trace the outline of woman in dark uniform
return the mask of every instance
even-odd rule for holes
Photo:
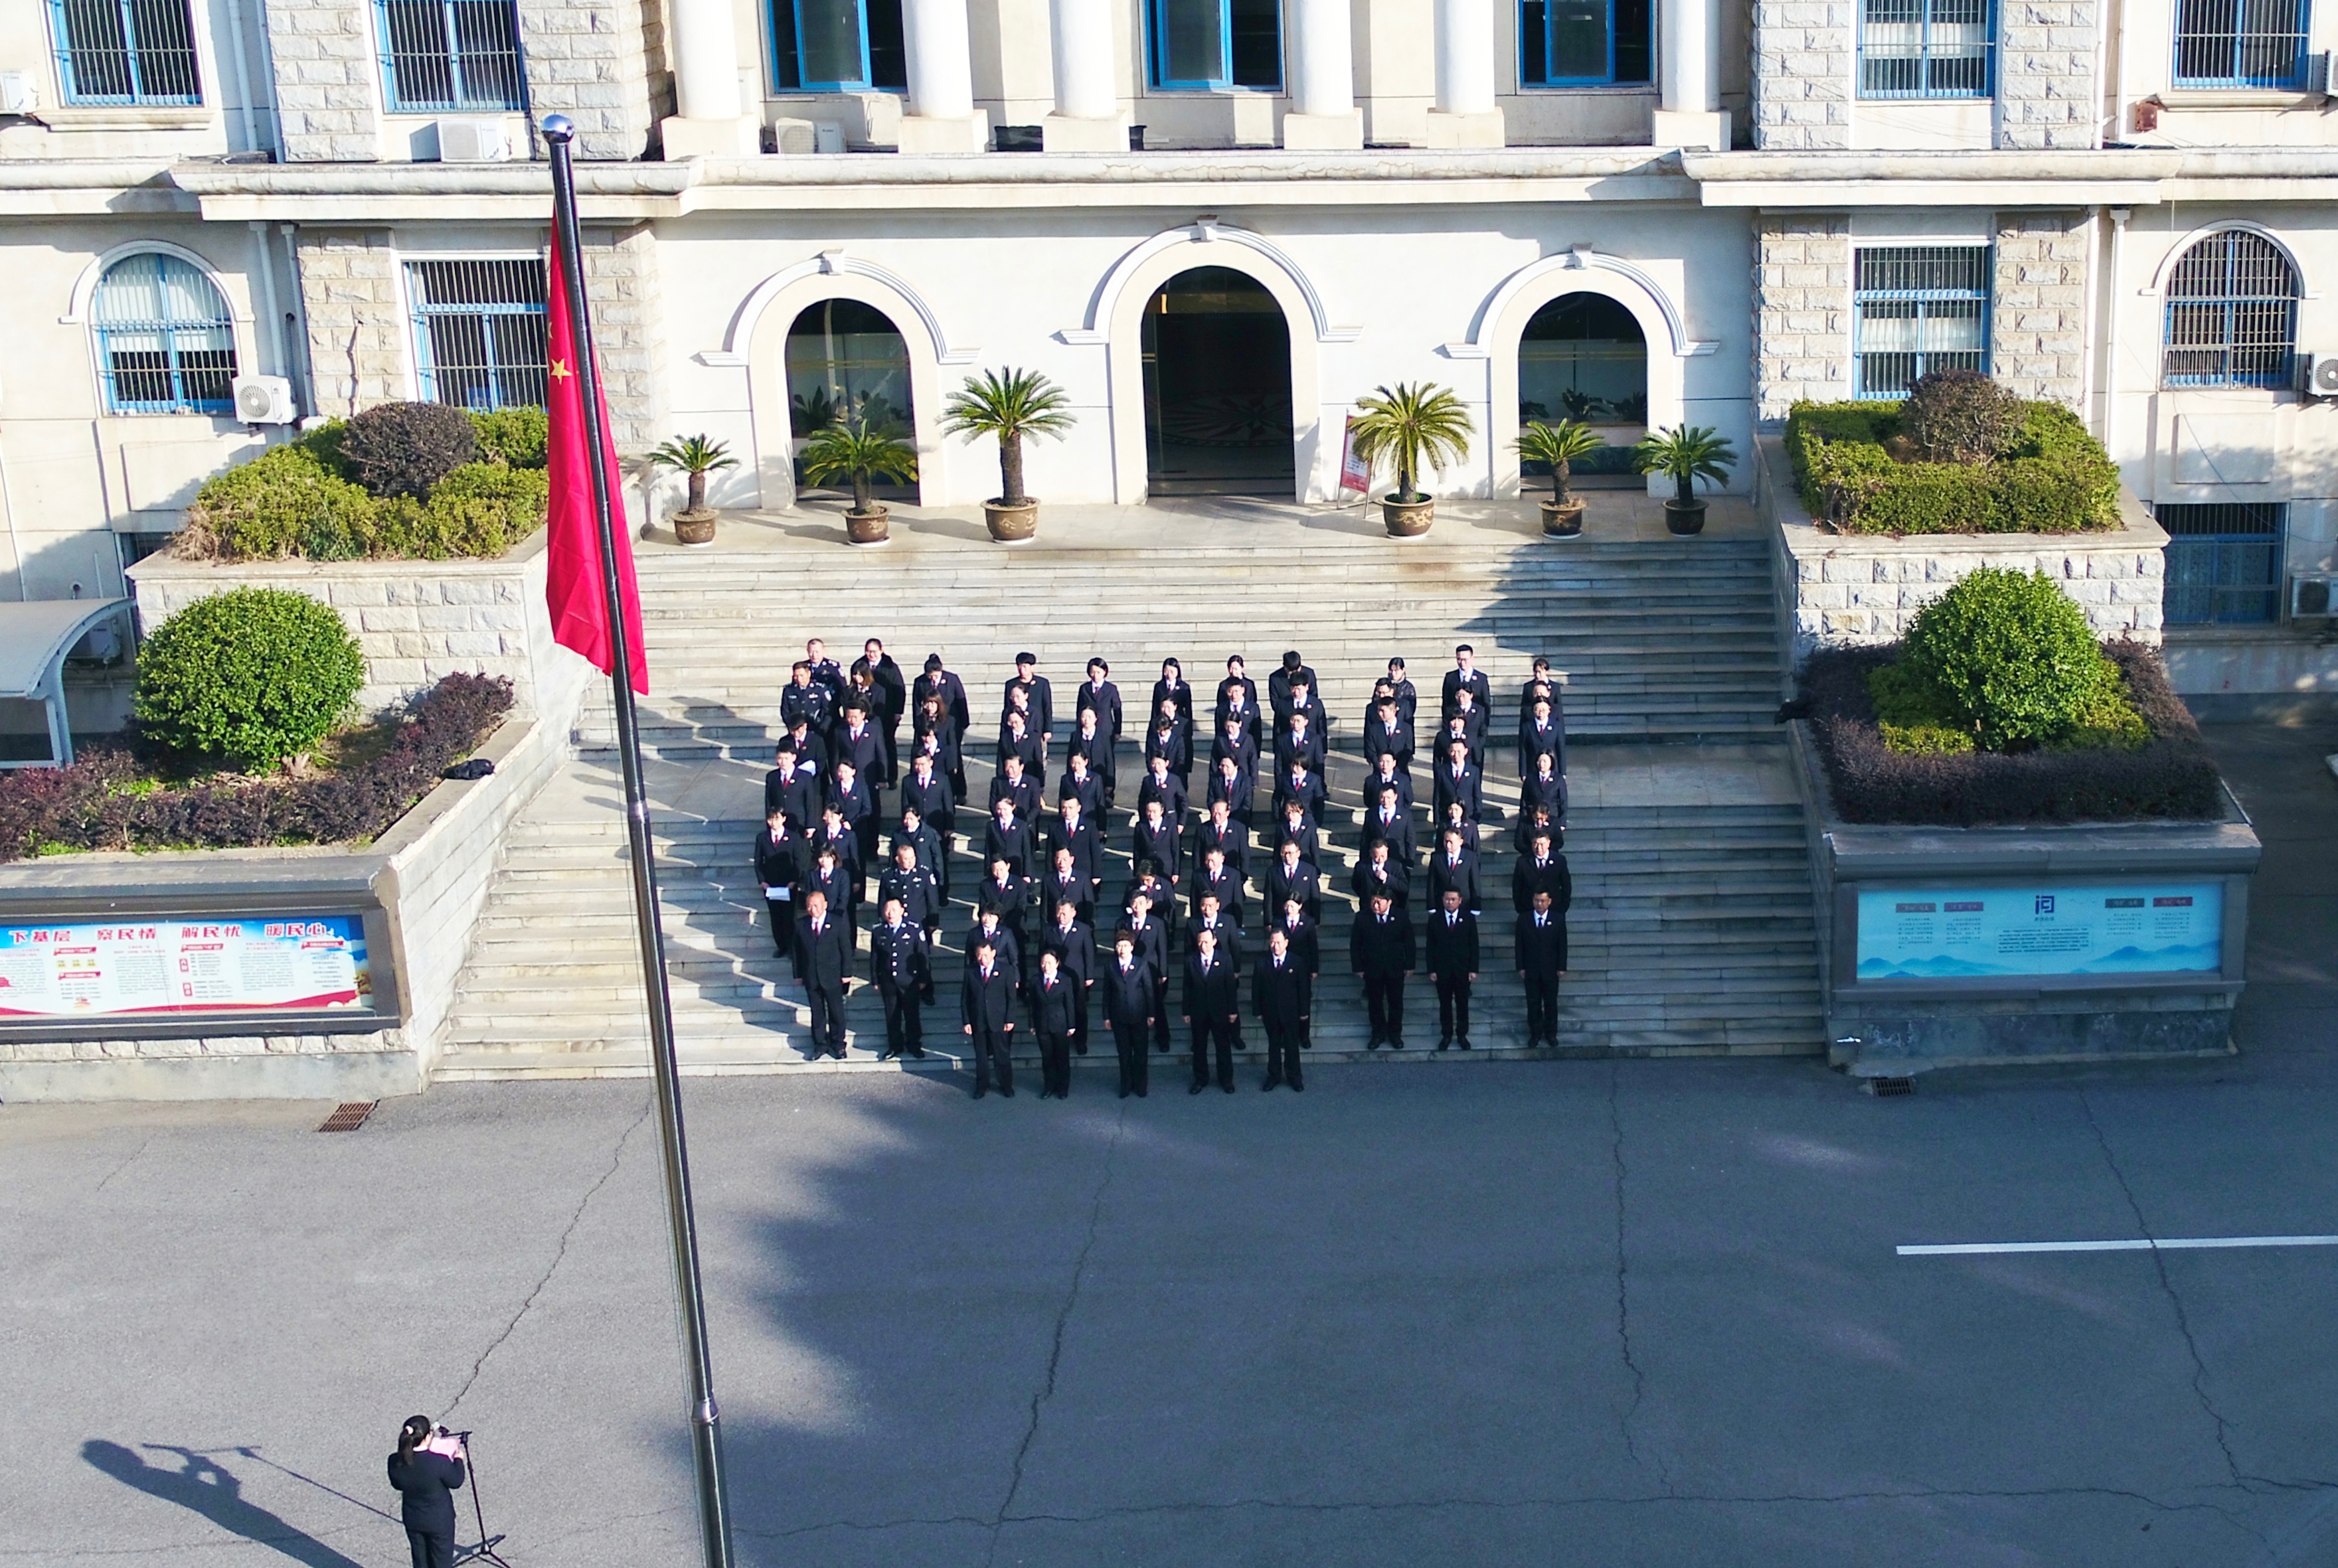
[[[408,1537],[413,1568],[452,1568],[456,1540],[456,1514],[451,1494],[464,1485],[466,1477],[459,1440],[450,1436],[435,1436],[431,1418],[418,1415],[407,1418],[400,1430],[397,1451],[388,1459],[388,1481],[401,1495],[401,1514]]]

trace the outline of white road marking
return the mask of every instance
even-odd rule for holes
[[[2338,1247],[2338,1235],[2304,1235],[2207,1238],[2186,1238],[2053,1241],[1900,1245],[1895,1250],[1899,1256],[1912,1256],[2210,1250],[2316,1247]]]

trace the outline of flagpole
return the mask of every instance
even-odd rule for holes
[[[575,128],[565,116],[552,115],[539,128],[549,150],[555,196],[555,242],[561,257],[580,384],[585,456],[598,539],[604,603],[613,653],[611,685],[625,805],[631,875],[644,985],[670,1232],[683,1333],[696,1489],[705,1568],[731,1568],[731,1542],[718,1413],[713,1393],[665,957],[638,739],[633,675],[635,651],[629,645],[621,590],[604,447],[602,398],[584,279],[571,152]]]

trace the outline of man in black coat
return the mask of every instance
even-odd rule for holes
[[[879,853],[879,820],[875,798],[860,776],[856,765],[848,759],[840,759],[834,765],[826,799],[839,808],[845,822],[850,828],[858,846],[857,867],[874,872],[880,864]]]
[[[1541,755],[1550,755],[1554,760],[1553,771],[1563,777],[1566,769],[1566,737],[1563,713],[1559,707],[1558,688],[1555,683],[1540,689],[1527,707],[1520,723],[1518,739],[1520,779],[1531,778],[1537,770],[1534,759]]]
[[[1267,1039],[1268,1066],[1263,1086],[1267,1091],[1287,1083],[1293,1091],[1304,1090],[1300,1053],[1308,1025],[1311,999],[1310,979],[1292,946],[1287,931],[1279,926],[1270,929],[1266,956],[1253,971],[1253,1005]]]
[[[1034,895],[1034,884],[1029,877],[1021,875],[1004,858],[993,857],[987,875],[975,889],[977,914],[996,914],[1000,923],[1014,934],[1018,950],[1027,956],[1029,952],[1027,913]]]
[[[1264,722],[1255,681],[1247,677],[1243,660],[1237,654],[1226,659],[1226,677],[1218,683],[1214,713],[1216,728],[1222,730],[1229,713],[1239,716],[1256,740]]]
[[[866,665],[882,699],[883,710],[875,716],[885,739],[887,783],[898,780],[898,739],[899,723],[909,709],[909,692],[905,678],[898,662],[887,652],[880,639],[870,637],[865,641],[861,663]]]
[[[882,1001],[887,1034],[886,1048],[879,1059],[887,1060],[905,1054],[921,1059],[925,1054],[922,1044],[921,997],[931,984],[928,947],[923,929],[914,921],[899,898],[886,898],[879,922],[871,932],[870,977]]]
[[[1469,759],[1468,748],[1458,740],[1448,746],[1446,759],[1439,763],[1434,773],[1433,815],[1440,821],[1445,818],[1448,803],[1459,802],[1468,819],[1474,822],[1481,819],[1483,808],[1482,770]]]
[[[1084,814],[1092,824],[1103,824],[1106,808],[1103,779],[1086,755],[1076,750],[1067,756],[1066,771],[1059,777],[1058,801],[1078,799]]]
[[[1003,960],[993,939],[984,936],[977,939],[962,975],[960,998],[962,1028],[974,1056],[976,1083],[972,1097],[979,1100],[988,1093],[994,1070],[1002,1097],[1014,1097],[1011,1054],[1014,1026],[1014,1003],[1017,988],[1011,964]]]
[[[1238,975],[1242,969],[1243,957],[1240,926],[1237,921],[1220,906],[1214,895],[1205,895],[1196,909],[1185,936],[1185,948],[1190,952],[1197,949],[1201,937],[1206,934],[1213,938],[1220,962],[1227,964]]]
[[[913,706],[921,706],[928,696],[940,696],[945,712],[955,720],[958,734],[964,736],[970,728],[970,710],[964,684],[958,675],[947,670],[940,655],[935,652],[928,654],[923,664],[923,671],[912,686],[911,698]]]
[[[1456,692],[1466,687],[1473,691],[1477,706],[1486,710],[1490,720],[1492,706],[1490,685],[1486,675],[1475,667],[1474,649],[1465,642],[1455,648],[1455,669],[1447,672],[1443,681],[1440,714],[1449,714],[1456,708]]]
[[[791,829],[783,813],[775,808],[767,815],[765,828],[756,836],[754,862],[777,956],[791,956],[794,934],[794,889],[799,873],[798,855],[803,844]]]
[[[818,818],[822,788],[819,767],[808,759],[800,759],[792,746],[784,737],[775,750],[775,765],[764,777],[764,808],[766,815],[777,810],[786,816],[791,828],[800,835],[807,832]]]
[[[900,805],[903,810],[916,808],[924,825],[932,829],[947,847],[956,831],[956,809],[958,802],[954,791],[930,755],[920,752],[912,757],[909,776],[901,788]],[[946,871],[938,866],[937,872],[947,887]]]
[[[1245,883],[1226,866],[1223,851],[1214,847],[1201,848],[1186,887],[1192,916],[1199,917],[1204,898],[1215,898],[1219,906],[1237,926],[1244,919]]]
[[[842,714],[830,738],[830,768],[843,761],[851,763],[863,785],[873,796],[887,778],[888,752],[881,729],[881,717],[869,712],[866,698],[851,693],[845,700]]]
[[[814,732],[824,734],[831,726],[836,717],[831,703],[835,694],[828,686],[814,681],[811,664],[799,660],[791,668],[790,683],[781,690],[781,709],[782,723],[792,731],[800,723]]]
[[[1044,804],[1044,792],[1029,773],[1024,759],[1020,754],[1009,753],[1001,759],[989,787],[986,808],[994,811],[1000,799],[1013,800],[1017,818],[1033,824],[1035,832]]]
[[[1363,755],[1376,762],[1384,756],[1390,758],[1397,769],[1409,769],[1417,742],[1413,727],[1401,716],[1391,695],[1377,702],[1365,719],[1362,738]]]
[[[1171,946],[1165,920],[1153,911],[1151,899],[1141,893],[1131,897],[1128,914],[1122,922],[1117,934],[1128,935],[1135,945],[1136,956],[1147,972],[1154,991],[1145,1015],[1153,1021],[1154,1047],[1164,1054],[1171,1049],[1168,1005]]]
[[[1077,1034],[1073,1041],[1076,1053],[1086,1055],[1088,1048],[1090,1000],[1094,993],[1096,955],[1093,927],[1079,917],[1076,904],[1066,899],[1055,902],[1053,918],[1041,927],[1037,939],[1040,955],[1055,954],[1062,973],[1076,985]]]
[[[1155,797],[1145,800],[1140,809],[1142,814],[1132,829],[1132,865],[1140,868],[1149,863],[1157,865],[1174,886],[1183,878],[1183,839],[1176,818],[1164,813],[1163,801]]]
[[[800,937],[801,979],[810,996],[811,1058],[827,1054],[842,1061],[847,1048],[843,1010],[852,968],[853,939],[850,926],[830,911],[827,895],[815,889],[805,898],[807,906]]]
[[[1217,952],[1216,933],[1204,930],[1184,968],[1184,1018],[1192,1026],[1193,1081],[1188,1093],[1198,1093],[1211,1085],[1209,1047],[1214,1044],[1218,1083],[1227,1093],[1233,1093],[1233,1047],[1239,1019],[1239,975],[1237,966]]]
[[[1474,914],[1482,911],[1483,902],[1478,853],[1464,844],[1462,833],[1449,828],[1438,852],[1431,858],[1429,867],[1430,906],[1442,907],[1447,892],[1458,891],[1462,897],[1462,906]]]
[[[1318,921],[1295,902],[1286,901],[1271,929],[1281,933],[1289,945],[1292,956],[1308,979],[1311,989],[1320,973],[1320,930]],[[1302,1048],[1309,1044],[1306,1031],[1302,1031]]]
[[[1469,1030],[1470,995],[1479,967],[1480,947],[1477,914],[1466,906],[1459,890],[1448,887],[1442,897],[1440,908],[1430,915],[1426,945],[1426,965],[1434,981],[1439,999],[1440,1034],[1437,1049],[1442,1051],[1458,1043],[1461,1050],[1471,1050]]]
[[[1032,983],[1030,999],[1032,1020],[1041,1056],[1042,1087],[1040,1097],[1068,1098],[1071,1050],[1076,1043],[1084,1052],[1085,1039],[1079,1025],[1079,984],[1065,973],[1056,953],[1041,948],[1038,971]]]
[[[1287,902],[1296,899],[1311,918],[1320,914],[1322,878],[1318,868],[1304,859],[1296,842],[1286,842],[1278,848],[1277,858],[1266,875],[1264,904],[1268,911],[1280,912]]]
[[[1004,858],[1018,876],[1029,877],[1036,863],[1037,839],[1032,826],[1014,807],[1010,797],[1001,799],[986,828],[982,846],[982,863],[987,867]]]
[[[1149,1077],[1149,1044],[1154,1025],[1154,990],[1152,973],[1136,955],[1135,937],[1124,931],[1115,936],[1114,955],[1101,979],[1106,1019],[1113,1034],[1118,1061],[1120,1097],[1146,1095]]]
[[[1379,895],[1387,897],[1397,910],[1409,908],[1410,884],[1415,871],[1410,863],[1396,859],[1388,840],[1373,840],[1367,848],[1365,858],[1359,864],[1351,877],[1351,889],[1361,906]]]
[[[1288,773],[1295,763],[1302,763],[1320,778],[1323,770],[1327,753],[1323,737],[1314,725],[1310,713],[1296,711],[1278,730],[1275,745],[1276,766],[1279,771]]]
[[[1016,675],[1005,684],[1003,701],[1012,707],[1012,691],[1019,687],[1027,694],[1033,730],[1043,747],[1053,740],[1055,722],[1051,686],[1047,679],[1036,673],[1036,656],[1027,651],[1016,654]]]
[[[1538,831],[1526,854],[1514,864],[1511,892],[1514,913],[1522,916],[1531,909],[1535,894],[1539,892],[1551,894],[1554,908],[1563,914],[1571,903],[1571,879],[1566,858],[1555,850],[1550,834]]]
[[[1230,816],[1246,836],[1252,824],[1254,796],[1254,776],[1242,767],[1236,759],[1229,757],[1217,761],[1207,782],[1206,802],[1213,806],[1222,801],[1228,806]]]
[[[1246,828],[1233,818],[1231,800],[1213,798],[1201,824],[1194,829],[1194,850],[1197,862],[1213,849],[1223,855],[1225,867],[1237,878],[1247,878],[1250,867],[1250,837]]]
[[[1267,701],[1279,719],[1285,718],[1292,709],[1291,694],[1294,683],[1302,683],[1311,689],[1317,684],[1314,671],[1305,664],[1298,650],[1285,651],[1278,668],[1270,673],[1267,684]]]
[[[1051,864],[1040,880],[1036,898],[1043,913],[1067,903],[1081,920],[1092,920],[1094,884],[1080,873],[1073,849],[1058,846],[1050,856]]]
[[[1310,823],[1319,825],[1322,822],[1328,798],[1320,771],[1295,760],[1277,769],[1272,808],[1278,820],[1283,816],[1286,806],[1294,801],[1300,805]]]
[[[1069,850],[1076,871],[1088,885],[1088,891],[1082,897],[1083,919],[1093,920],[1093,906],[1101,890],[1105,852],[1095,824],[1077,795],[1066,795],[1059,804],[1056,817],[1049,821],[1046,838],[1046,848],[1051,866],[1057,851]]]
[[[930,869],[919,863],[917,842],[897,836],[893,848],[895,857],[879,878],[879,894],[880,910],[887,905],[899,905],[912,928],[922,933],[938,929],[942,905],[937,883]]]
[[[1409,803],[1401,799],[1394,784],[1380,784],[1375,794],[1368,797],[1372,804],[1364,819],[1361,838],[1365,847],[1380,841],[1389,843],[1391,859],[1410,867],[1418,863],[1418,838]]]
[[[1361,978],[1368,1005],[1370,1032],[1367,1050],[1384,1044],[1402,1050],[1403,984],[1414,966],[1416,948],[1410,916],[1394,908],[1386,892],[1376,892],[1358,915],[1351,934],[1351,969]]]
[[[1557,1044],[1557,1008],[1559,982],[1564,976],[1567,962],[1567,939],[1563,910],[1557,906],[1548,890],[1537,890],[1530,909],[1519,916],[1516,942],[1516,963],[1524,985],[1527,1004],[1528,1046]]]

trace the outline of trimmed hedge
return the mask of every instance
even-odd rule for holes
[[[363,652],[338,612],[315,599],[291,591],[247,586],[201,599],[166,619],[148,638],[137,660],[133,712],[147,734],[175,750],[226,760],[249,772],[266,769],[311,750],[337,724],[365,681]]]
[[[1901,402],[1797,403],[1790,412],[1783,441],[1803,501],[1811,514],[1845,533],[1893,534],[2081,532],[2118,527],[2118,471],[2071,410],[2049,402],[2022,402],[2020,421],[2002,456],[1986,464],[1901,462],[1886,448],[1902,434]]]
[[[1810,656],[1796,708],[1809,720],[1817,750],[1830,779],[1836,815],[1849,822],[1952,826],[2148,819],[2216,820],[2224,808],[2217,772],[2190,714],[2173,691],[2156,652],[2137,643],[2120,641],[2104,650],[2120,670],[2128,697],[2151,735],[2142,746],[2010,753],[1979,751],[1918,753],[1893,750],[1886,745],[1868,685],[1871,673],[1897,658],[1899,647],[1822,650]]]
[[[365,762],[315,779],[204,785],[184,789],[154,789],[142,779],[133,751],[120,745],[86,749],[69,769],[15,769],[0,776],[0,861],[55,850],[167,850],[360,841],[376,838],[411,808],[449,765],[467,756],[489,737],[514,704],[509,681],[457,673],[416,699],[387,745]]]
[[[378,495],[365,490],[343,450],[348,423],[333,421],[205,482],[172,549],[182,558],[226,561],[296,558],[310,560],[481,558],[500,555],[543,526],[549,485],[545,469],[545,417],[540,409],[517,409],[469,415],[480,459],[454,467],[432,486],[427,496]]]

